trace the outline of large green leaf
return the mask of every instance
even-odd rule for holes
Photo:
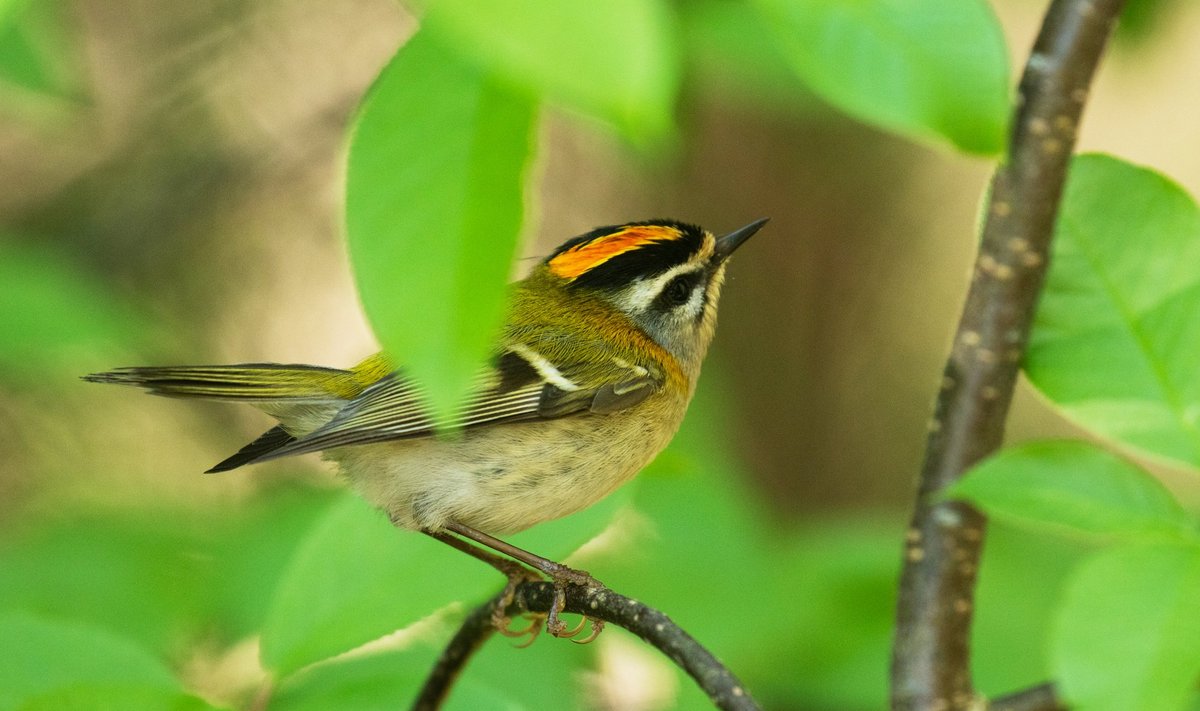
[[[636,139],[661,134],[671,127],[679,74],[679,52],[670,10],[664,0],[611,0],[603,3],[550,0],[432,0],[424,24],[427,31],[435,32],[461,53],[543,98],[610,122]]]
[[[329,709],[352,709],[356,711],[388,711],[407,707],[414,699],[433,666],[438,652],[423,645],[397,650],[343,659],[315,667],[288,679],[271,698],[271,711],[323,711]],[[480,681],[473,663],[464,675],[455,681],[445,707],[450,711],[474,709],[495,709],[499,711],[516,711],[526,707],[512,701],[501,691]]]
[[[1025,367],[1032,382],[1067,415],[1089,429],[1152,454],[1200,466],[1200,308],[1200,214],[1194,201],[1177,185],[1153,171],[1100,155],[1085,155],[1074,160],[1060,213],[1050,271],[1037,314]]]
[[[71,524],[53,527],[6,541],[0,552],[0,609],[19,609],[48,616],[67,617],[114,631],[157,651],[169,649],[188,625],[197,625],[205,602],[201,593],[211,582],[211,570],[190,540],[180,530],[162,526],[147,526],[126,520],[106,520],[85,515]]]
[[[75,512],[70,521],[26,526],[23,535],[7,537],[0,546],[0,609],[17,609],[53,617],[67,617],[115,632],[165,656],[202,635],[209,642],[231,642],[258,631],[273,590],[291,552],[332,498],[327,494],[275,495],[233,510],[201,512],[160,511],[101,515]]]
[[[1051,645],[1056,677],[1066,702],[1082,711],[1181,711],[1200,672],[1200,546],[1159,544],[1121,546],[1101,552],[1080,566],[1069,585]]]
[[[989,698],[1042,683],[1053,678],[1048,641],[1052,624],[1059,611],[1063,589],[1079,561],[1095,552],[1095,541],[1066,536],[1048,536],[1045,529],[1010,524],[1003,519],[989,520],[974,603],[971,642],[973,675],[979,691]]]
[[[940,138],[966,152],[991,155],[999,153],[1005,145],[1009,103],[1007,51],[1001,29],[988,3],[980,0],[754,0],[768,19],[796,71],[813,90],[837,107],[865,121],[917,138]]]
[[[178,683],[164,664],[134,644],[104,631],[73,623],[42,618],[24,613],[0,612],[0,649],[4,650],[0,673],[0,711],[8,711],[20,708],[64,708],[49,703],[64,694],[77,696],[79,689],[97,689],[105,696],[112,694],[127,698],[136,698],[145,702],[128,708],[171,708],[164,700],[181,702],[184,697]],[[66,708],[81,708],[68,704]]]
[[[962,479],[947,489],[947,496],[968,499],[992,516],[1017,523],[1063,526],[1089,533],[1134,536],[1150,534],[1196,535],[1196,525],[1166,488],[1146,471],[1092,444],[1078,441],[1045,441],[1028,443],[1007,448],[976,466]]]
[[[346,216],[350,255],[366,313],[381,343],[426,389],[438,413],[448,414],[465,394],[475,371],[493,346],[504,312],[505,289],[522,224],[526,171],[530,160],[534,111],[531,101],[491,75],[470,66],[422,32],[407,43],[383,71],[361,110],[350,146],[347,181]]]
[[[278,587],[264,627],[262,652],[265,665],[282,675],[353,648],[407,626],[451,602],[464,600],[473,605],[500,590],[505,580],[492,568],[425,535],[392,527],[384,515],[356,497],[349,496],[313,528],[301,544]],[[628,486],[602,502],[578,514],[544,524],[510,539],[512,543],[558,561],[602,530],[630,494]]]
[[[772,36],[765,17],[743,3],[732,3],[725,0],[692,0],[678,7],[683,36],[689,81],[711,92],[717,91],[727,102],[745,100],[802,115],[816,107],[817,99],[809,92],[797,91],[795,74],[790,62]]]
[[[196,697],[177,691],[169,691],[132,684],[103,684],[81,683],[62,688],[31,698],[19,707],[19,711],[86,711],[109,710],[132,711],[215,711],[215,707]]]

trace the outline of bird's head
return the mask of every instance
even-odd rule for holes
[[[543,266],[568,292],[575,291],[597,296],[625,315],[660,345],[684,362],[698,367],[714,334],[717,306],[724,280],[725,267],[731,254],[766,223],[767,219],[760,219],[728,234],[718,237],[697,226],[670,220],[656,220],[601,227],[567,241],[546,258]]]

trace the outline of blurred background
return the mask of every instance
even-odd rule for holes
[[[281,491],[337,489],[337,479],[315,457],[206,477],[199,474],[269,426],[269,419],[248,408],[166,400],[79,382],[81,374],[123,365],[271,361],[347,366],[376,349],[357,300],[341,236],[341,196],[346,127],[364,90],[415,25],[412,17],[390,0],[211,0],[189,3],[108,0],[34,1],[0,39],[12,71],[0,81],[0,231],[0,340],[0,550],[17,550],[33,531],[136,511],[235,511]],[[596,123],[550,109],[541,133],[528,258],[596,225],[663,216],[696,222],[720,233],[765,215],[773,221],[736,259],[723,301],[719,334],[705,374],[709,421],[756,511],[784,531],[821,523],[825,541],[869,517],[883,546],[867,565],[886,591],[924,445],[925,425],[969,272],[978,203],[992,164],[892,136],[854,121],[806,93],[769,46],[747,48],[728,41],[738,14],[733,0],[679,1],[686,62],[674,149],[638,150]],[[1123,29],[1095,84],[1078,146],[1148,164],[1200,194],[1200,4],[1162,1]],[[776,696],[793,708],[868,708],[884,669],[859,682],[843,674],[796,697]],[[1030,0],[996,0],[1015,68],[1023,64],[1046,4]],[[1009,430],[1010,439],[1078,434],[1021,384]],[[601,667],[592,706],[670,708],[671,694],[623,700],[602,682],[624,674],[617,655]],[[224,655],[176,651],[171,660],[201,686],[221,687]],[[1200,503],[1196,482],[1164,468],[1163,477],[1193,508]],[[886,617],[890,600],[871,603]]]

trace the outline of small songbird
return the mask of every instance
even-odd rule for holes
[[[88,381],[136,385],[160,395],[237,401],[255,405],[280,423],[208,471],[219,472],[279,457],[319,451],[336,463],[355,489],[400,527],[423,531],[457,547],[475,548],[453,533],[528,564],[562,585],[595,583],[590,576],[493,538],[588,508],[629,480],[665,447],[682,421],[715,330],[718,302],[729,256],[767,222],[764,218],[719,238],[695,225],[669,220],[653,220],[598,228],[564,243],[511,288],[505,325],[489,365],[478,376],[472,394],[452,422],[435,422],[422,405],[421,388],[382,353],[346,370],[303,365],[257,364],[126,368],[85,376]],[[552,615],[550,631],[565,636],[562,624]],[[433,436],[447,425],[459,431],[457,436]],[[467,551],[486,560],[495,556]]]

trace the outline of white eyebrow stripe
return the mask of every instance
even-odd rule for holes
[[[565,391],[576,391],[581,387],[565,377],[548,359],[522,343],[512,343],[508,345],[510,350],[525,360],[546,381]]]
[[[670,281],[679,275],[700,272],[704,267],[703,262],[691,261],[671,268],[650,280],[638,280],[635,285],[626,291],[621,300],[625,310],[631,312],[643,310],[648,307]]]

